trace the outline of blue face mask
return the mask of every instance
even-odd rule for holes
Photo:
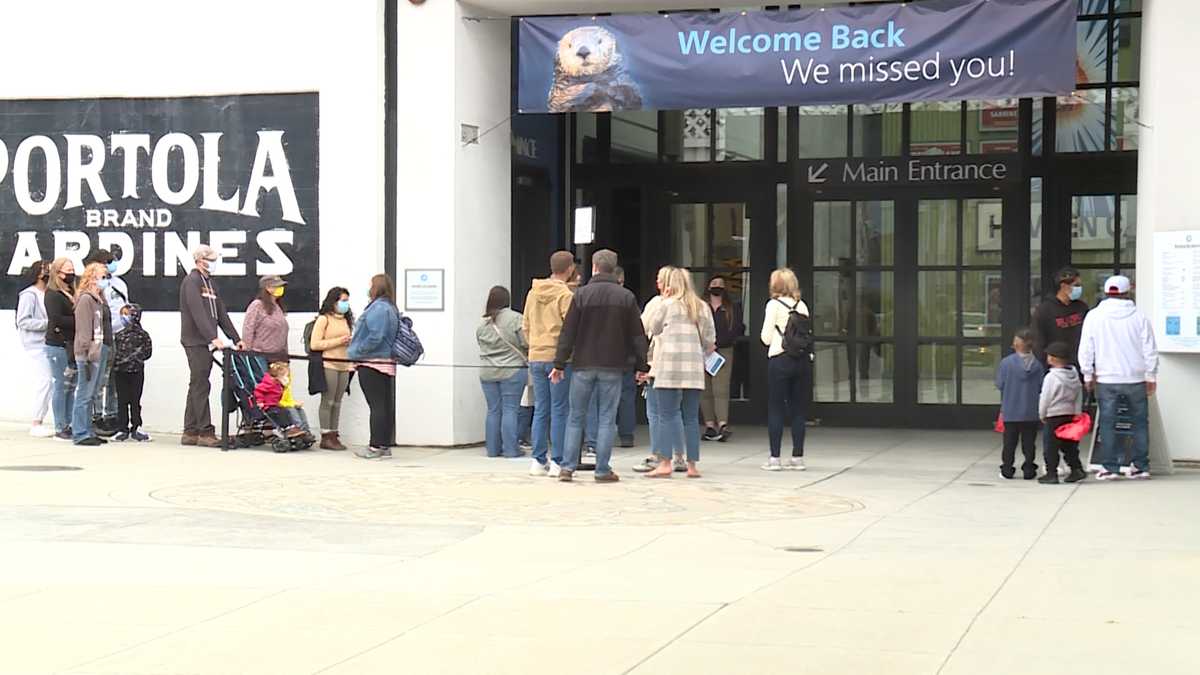
[[[109,274],[116,274],[117,270],[117,265],[116,261],[112,261],[107,264],[107,270]]]
[[[336,309],[338,313],[344,315],[350,312],[350,304],[348,300],[339,300],[336,304]]]
[[[1069,297],[1072,301],[1076,301],[1080,299],[1082,295],[1083,289],[1081,286],[1075,285],[1077,286],[1072,286]]]
[[[104,278],[98,280],[97,284],[100,289],[104,290],[108,290],[110,286],[111,282],[109,278]]]

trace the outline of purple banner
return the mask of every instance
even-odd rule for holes
[[[524,113],[835,104],[1053,96],[1069,93],[1075,87],[1076,0],[936,0],[912,4],[885,4],[821,9],[520,19],[518,109]]]

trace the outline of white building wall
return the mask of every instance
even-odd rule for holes
[[[295,274],[320,273],[320,289],[339,284],[351,288],[354,308],[362,310],[371,274],[383,270],[383,0],[330,3],[311,0],[207,0],[202,4],[136,0],[77,2],[8,2],[0,10],[0,23],[10,28],[0,43],[0,61],[11,65],[0,80],[0,98],[146,97],[317,91],[320,95],[320,270],[295,270]],[[180,431],[188,370],[179,343],[178,314],[153,312],[144,321],[155,342],[155,355],[148,367],[143,413],[150,431]],[[342,422],[344,439],[366,443],[366,407],[360,392],[346,399]],[[27,421],[27,393],[21,386],[0,387],[0,418],[10,421]],[[13,330],[0,330],[0,346],[6,354],[21,354]],[[293,348],[300,349],[300,332],[312,314],[291,314]],[[243,309],[251,299],[226,297],[229,308]],[[307,383],[301,366],[296,392],[306,392]],[[218,379],[214,371],[214,417],[218,410]],[[305,403],[315,425],[317,399]],[[12,327],[12,311],[4,311],[0,322]]]
[[[402,296],[404,268],[445,268],[445,311],[411,313],[427,353],[423,365],[399,373],[397,441],[402,444],[455,445],[482,441],[484,404],[478,378],[479,357],[474,335],[491,285],[509,285],[511,256],[510,79],[510,24],[506,21],[470,21],[463,18],[485,13],[454,2],[429,2],[418,6],[399,2],[398,29],[398,268]],[[470,124],[487,133],[478,144],[462,145],[459,125]]]
[[[1154,232],[1200,229],[1196,206],[1196,192],[1200,177],[1194,158],[1200,156],[1200,134],[1196,134],[1196,111],[1200,109],[1200,92],[1196,89],[1191,65],[1195,50],[1196,27],[1200,25],[1200,3],[1147,0],[1143,17],[1141,76],[1141,145],[1139,150],[1137,300],[1144,311],[1152,311],[1156,282],[1153,254]],[[1151,424],[1153,457],[1165,450],[1174,459],[1200,460],[1200,417],[1195,400],[1200,389],[1200,355],[1175,355],[1161,356],[1159,391],[1152,404]]]

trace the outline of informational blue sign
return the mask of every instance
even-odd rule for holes
[[[585,17],[524,18],[520,20],[518,110],[525,113],[835,104],[1055,96],[1069,93],[1076,85],[1076,0],[932,0],[920,3],[728,13],[699,12]]]

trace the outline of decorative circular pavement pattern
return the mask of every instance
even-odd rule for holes
[[[466,473],[398,472],[368,475],[304,476],[226,481],[164,488],[151,493],[151,497],[177,506],[296,518],[390,524],[485,525],[560,524],[574,526],[605,525],[648,525],[743,522],[827,516],[859,510],[862,504],[851,499],[803,491],[795,487],[774,487],[678,477],[668,480],[649,480],[630,475],[615,485],[595,485],[589,473],[579,474],[573,484],[522,476]]]

